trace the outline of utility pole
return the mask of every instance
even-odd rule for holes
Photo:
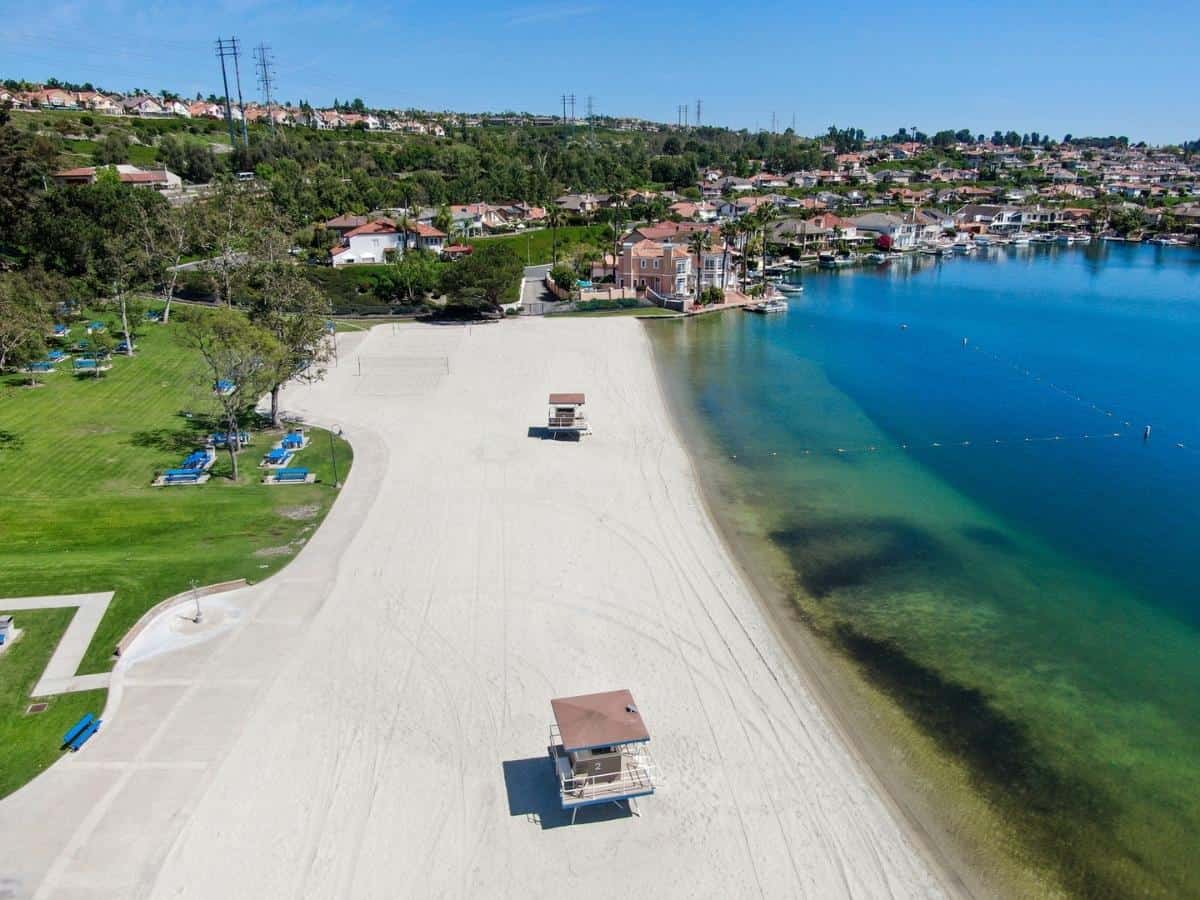
[[[216,43],[216,54],[220,61],[222,72],[224,91],[225,116],[230,136],[231,149],[236,142],[232,117],[231,102],[225,60],[236,52],[236,41],[226,41],[219,38]]]
[[[683,125],[686,130],[688,126],[689,106],[686,103],[681,106],[683,114]]]
[[[572,92],[568,97],[568,101],[570,105],[570,120],[572,127],[572,131],[576,120],[575,103],[576,105],[576,96]]]
[[[233,50],[232,55],[235,68],[235,78],[238,97],[238,104],[242,119],[242,130],[244,147],[248,148],[248,128],[245,116],[245,107],[242,95],[240,80],[240,46],[237,38],[233,37],[230,42]]]
[[[256,51],[256,66],[258,73],[258,79],[268,113],[268,117],[272,133],[274,134],[276,126],[273,114],[273,101],[272,88],[275,80],[274,65],[269,53],[270,49],[266,44],[260,43]]]
[[[698,98],[696,101],[695,123],[698,129],[701,125],[702,100]]]
[[[776,133],[776,113],[773,111],[771,114],[771,133],[774,134]]]
[[[586,99],[587,119],[590,142],[594,144],[595,139],[594,134],[594,96],[588,95]]]
[[[566,93],[561,94],[562,110],[562,116],[564,140],[566,139],[568,134],[567,129],[567,107],[568,97]]]

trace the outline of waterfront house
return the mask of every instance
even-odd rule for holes
[[[618,262],[617,287],[628,287],[652,292],[660,297],[670,298],[689,294],[692,280],[693,261],[686,244],[671,241],[639,240],[627,239],[623,244]]]

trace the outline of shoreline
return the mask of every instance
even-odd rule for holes
[[[353,336],[359,364],[332,369],[324,382],[288,391],[284,405],[312,421],[335,419],[355,440],[355,476],[328,519],[282,575],[231,596],[242,612],[228,630],[178,652],[130,661],[120,715],[78,755],[47,771],[18,801],[0,804],[0,828],[19,836],[13,863],[18,893],[73,888],[82,896],[394,897],[397,882],[421,896],[701,896],[944,896],[949,889],[820,706],[810,681],[793,663],[720,537],[656,377],[653,352],[643,326],[619,319],[517,322],[498,328],[401,326]],[[645,716],[664,783],[634,817],[629,810],[597,807],[575,825],[563,810],[545,744],[551,697],[630,688]],[[585,390],[594,433],[577,443],[542,438],[547,390]],[[52,820],[31,812],[54,807]]]
[[[790,598],[784,582],[789,568],[766,538],[739,532],[727,507],[716,495],[728,473],[709,444],[699,416],[679,390],[672,389],[662,370],[663,362],[647,329],[654,327],[684,327],[678,322],[644,324],[657,387],[680,445],[685,451],[710,525],[790,662],[805,681],[837,735],[948,893],[971,898],[1005,897],[1019,879],[1007,878],[992,870],[1016,864],[997,853],[986,857],[968,846],[964,836],[951,833],[947,817],[931,809],[939,798],[921,794],[915,783],[925,780],[918,767],[888,749],[895,739],[878,720],[877,704],[904,718],[904,710],[877,691],[854,666],[852,661],[835,653],[801,618],[800,608]],[[859,710],[854,708],[865,700],[872,706]]]

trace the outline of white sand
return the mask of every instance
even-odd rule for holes
[[[353,475],[329,520],[289,568],[264,584],[228,596],[244,613],[210,640],[137,662],[122,673],[113,723],[85,749],[0,805],[0,868],[0,884],[16,895],[202,898],[581,897],[841,897],[940,896],[939,882],[789,663],[705,513],[691,467],[668,419],[641,322],[616,319],[506,322],[485,327],[379,327],[368,336],[343,336],[341,364],[322,385],[288,390],[285,408],[345,429],[357,452]],[[666,788],[640,802],[640,819],[603,806],[565,826],[545,752],[552,696],[630,687],[645,718]],[[543,441],[527,433],[544,422],[547,393],[584,390],[595,434],[579,443]],[[57,825],[31,825],[51,804],[61,811]]]

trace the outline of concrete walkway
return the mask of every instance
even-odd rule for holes
[[[11,613],[28,610],[77,607],[77,611],[67,628],[31,696],[37,697],[56,694],[107,688],[110,682],[110,673],[100,673],[80,676],[75,674],[86,651],[113,597],[113,591],[86,594],[0,599],[0,611]]]

